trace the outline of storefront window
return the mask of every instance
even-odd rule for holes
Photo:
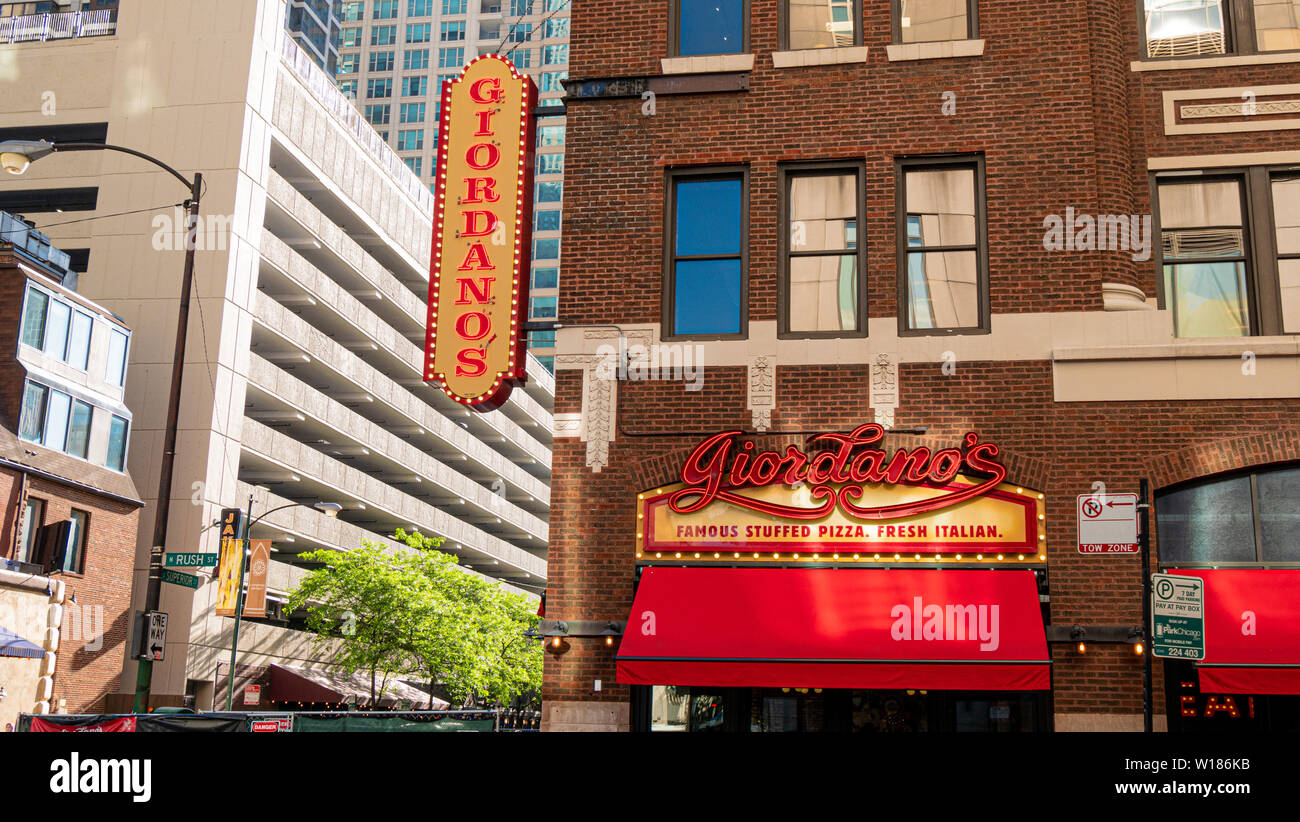
[[[1167,565],[1222,563],[1263,564],[1300,562],[1300,487],[1300,466],[1271,469],[1214,479],[1160,494],[1156,501],[1159,556],[1161,563]]]
[[[721,693],[709,693],[699,689],[677,686],[654,686],[652,690],[651,707],[651,731],[722,731],[724,719],[723,697]]]

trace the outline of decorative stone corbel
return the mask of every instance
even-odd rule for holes
[[[752,425],[756,431],[766,431],[772,427],[772,412],[775,407],[775,377],[776,355],[750,355],[748,365],[748,390],[747,403],[752,415]]]
[[[895,414],[899,404],[898,373],[898,355],[884,352],[876,354],[870,365],[869,380],[870,384],[869,405],[875,412],[874,421],[887,429],[892,428],[894,424]]]

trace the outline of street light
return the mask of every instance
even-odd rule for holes
[[[233,693],[239,635],[244,597],[243,592],[245,572],[251,551],[247,547],[252,526],[270,514],[296,506],[308,507],[306,503],[291,502],[266,511],[252,519],[252,509],[254,497],[250,494],[245,522],[239,544],[242,553],[239,576],[236,589],[237,593],[234,615],[234,621],[231,653],[228,673],[226,711],[232,711]],[[311,506],[329,518],[336,518],[343,508],[339,503],[318,501]]]
[[[158,509],[150,555],[145,607],[146,612],[158,611],[160,601],[164,546],[166,540],[174,465],[190,298],[193,282],[199,208],[203,185],[202,174],[196,173],[191,181],[169,165],[152,156],[130,148],[103,143],[10,140],[0,142],[0,165],[6,172],[17,175],[24,174],[32,162],[55,152],[108,150],[131,155],[145,160],[166,171],[188,188],[185,259],[179,306],[170,391],[157,498]],[[133,711],[139,713],[145,709],[151,686],[152,660],[140,658],[137,662],[137,677]]]

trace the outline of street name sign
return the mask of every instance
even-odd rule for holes
[[[1151,652],[1155,657],[1175,659],[1198,660],[1205,658],[1204,581],[1197,577],[1157,573],[1152,575],[1152,627]]]
[[[1138,495],[1131,494],[1098,494],[1078,495],[1077,500],[1078,534],[1078,551],[1082,554],[1134,554],[1139,552],[1138,531]]]
[[[166,553],[163,566],[169,567],[192,568],[202,568],[215,567],[218,559],[218,553]]]
[[[199,581],[197,576],[166,568],[163,568],[161,578],[162,582],[185,587],[193,589],[197,589]]]

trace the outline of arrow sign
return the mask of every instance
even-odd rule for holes
[[[1078,551],[1083,554],[1134,554],[1139,552],[1137,516],[1137,494],[1088,494],[1077,496],[1078,531]]]
[[[160,612],[147,612],[145,615],[147,636],[148,640],[146,646],[147,652],[144,657],[153,661],[162,661],[164,658],[166,642],[166,634],[168,614]]]

